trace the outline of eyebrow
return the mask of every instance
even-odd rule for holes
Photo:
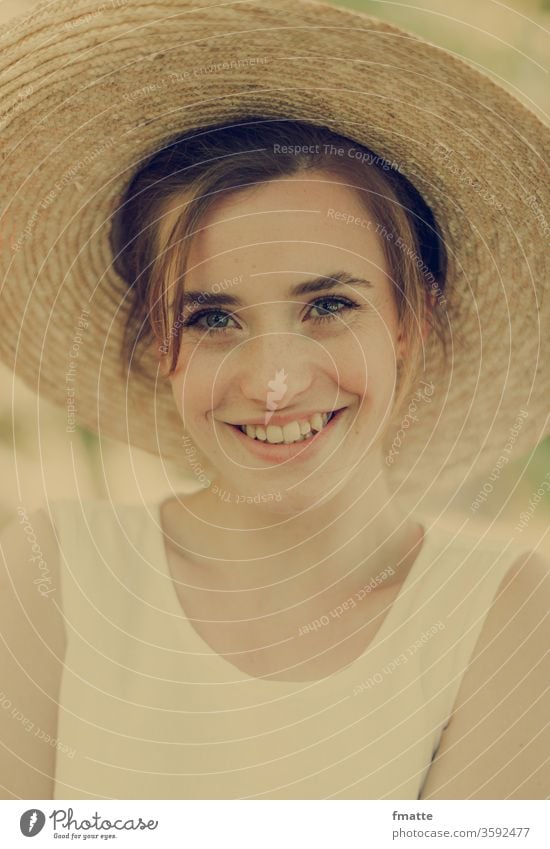
[[[321,277],[317,277],[292,286],[288,292],[289,296],[297,296],[320,292],[330,291],[342,285],[373,289],[374,285],[371,281],[351,274],[345,271],[337,271]],[[217,305],[242,306],[242,300],[236,296],[226,293],[221,293],[194,291],[184,291],[182,300],[183,306],[189,306],[196,302],[201,303],[208,300],[213,300]]]

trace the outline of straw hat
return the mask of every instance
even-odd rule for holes
[[[533,113],[484,75],[447,52],[389,24],[358,13],[306,0],[256,0],[224,3],[182,0],[133,1],[49,0],[0,29],[0,145],[2,164],[0,223],[3,238],[0,259],[1,313],[0,356],[33,390],[67,408],[67,420],[178,462],[182,468],[182,425],[166,382],[121,377],[120,343],[129,289],[113,270],[109,242],[110,217],[121,194],[143,159],[169,140],[195,127],[235,120],[248,114],[299,119],[319,124],[363,144],[401,169],[429,203],[443,234],[451,263],[445,294],[451,355],[448,369],[441,370],[436,339],[427,341],[423,382],[414,388],[406,418],[388,433],[388,472],[393,486],[414,497],[433,485],[459,486],[463,476],[520,456],[549,433],[550,365],[550,300],[544,250],[549,234],[543,164],[548,153],[548,131]]]

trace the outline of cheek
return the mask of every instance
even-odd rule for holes
[[[183,410],[183,384],[182,380],[178,377],[172,377],[170,380],[171,384],[171,388],[174,400],[175,405],[181,418],[184,419]]]
[[[188,378],[184,380],[182,376],[172,382],[172,391],[176,407],[183,421],[189,422],[193,418],[204,416],[205,412],[210,408],[210,391],[208,393],[205,382],[195,381]]]
[[[349,333],[330,348],[330,353],[335,365],[336,378],[342,389],[361,398],[385,402],[391,397],[396,377],[396,350],[392,327],[386,325],[382,322],[372,322],[369,326],[356,330],[354,334]]]
[[[191,352],[180,351],[180,365],[171,383],[172,392],[177,409],[182,419],[189,422],[193,419],[203,419],[207,413],[216,407],[216,397],[221,394],[222,386],[222,374],[219,357],[206,356],[198,349]]]

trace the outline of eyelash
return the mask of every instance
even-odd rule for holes
[[[337,302],[343,305],[343,308],[313,318],[314,323],[318,324],[333,321],[339,313],[360,308],[359,304],[353,301],[340,297],[322,297],[308,304],[312,308],[318,307],[320,303]],[[210,308],[212,309],[198,311],[190,316],[183,324],[184,327],[196,327],[200,330],[208,330],[218,334],[226,333],[233,329],[229,327],[202,327],[198,325],[199,321],[209,315],[217,314],[231,317],[231,314],[219,308]]]

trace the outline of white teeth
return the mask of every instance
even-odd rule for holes
[[[283,430],[284,442],[289,443],[299,440],[301,434],[300,429],[299,422],[295,421],[284,426],[282,430]]]
[[[260,426],[255,426],[255,434],[256,438],[262,441],[266,441],[267,439],[267,435],[266,430],[264,427]]]
[[[321,431],[335,414],[333,413],[316,413],[311,416],[310,421],[293,421],[283,427],[272,425],[266,427],[251,425],[240,426],[241,431],[247,434],[248,438],[254,438],[274,444],[291,444],[311,438],[315,432]]]
[[[272,425],[268,425],[266,429],[267,439],[268,442],[274,444],[283,442],[284,438],[283,435],[283,431],[281,427]]]
[[[313,430],[317,431],[321,431],[323,427],[323,419],[320,413],[315,413],[311,418],[310,422]]]

